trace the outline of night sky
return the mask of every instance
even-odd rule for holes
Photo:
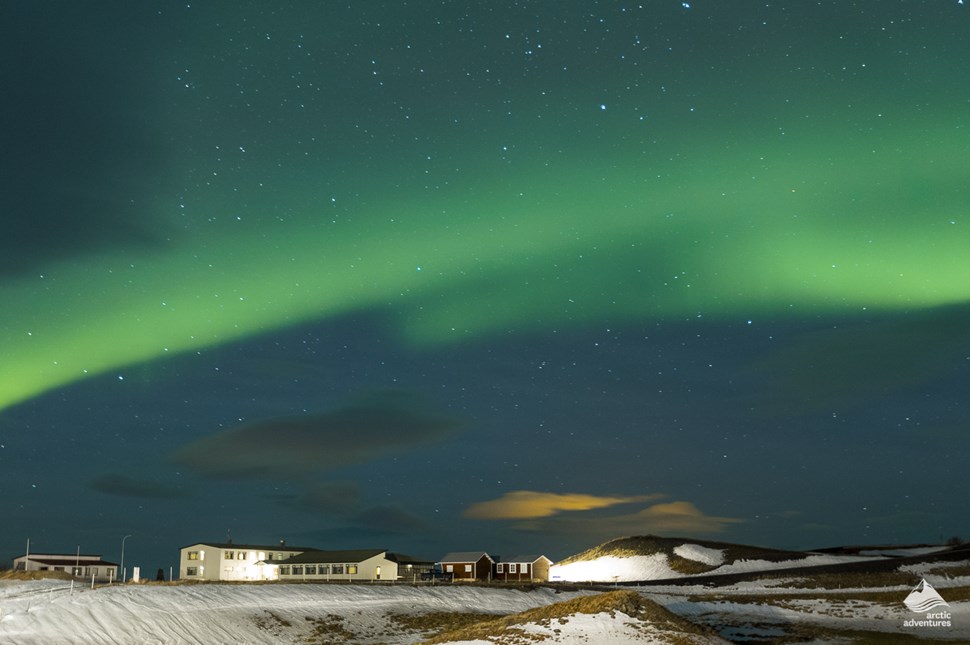
[[[198,541],[277,542],[328,548],[385,548],[435,560],[448,551],[539,552],[556,559],[620,535],[655,533],[791,548],[867,543],[933,542],[970,534],[966,503],[970,446],[970,9],[957,0],[780,2],[574,1],[36,2],[0,4],[0,505],[2,558],[31,551],[100,553],[116,562],[126,534],[126,562],[148,570],[177,565],[178,547]]]

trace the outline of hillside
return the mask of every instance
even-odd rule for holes
[[[558,582],[630,582],[673,579],[706,576],[747,574],[754,572],[869,563],[896,558],[902,554],[915,553],[926,555],[948,551],[948,547],[932,547],[922,546],[918,549],[860,548],[849,551],[838,550],[799,552],[704,540],[647,535],[617,538],[562,560],[551,567],[551,580]]]

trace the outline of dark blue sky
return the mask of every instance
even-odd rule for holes
[[[287,541],[326,548],[384,548],[434,559],[449,551],[543,552],[556,559],[619,535],[659,533],[800,549],[844,543],[931,542],[969,533],[961,495],[966,488],[969,261],[967,13],[958,2],[724,4],[711,2],[263,3],[8,3],[0,10],[3,56],[0,299],[0,553],[82,550],[116,558],[127,533],[126,560],[150,570],[175,564],[178,547],[198,540]]]

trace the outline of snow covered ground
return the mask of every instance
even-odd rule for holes
[[[229,645],[284,643],[404,644],[420,642],[423,634],[394,620],[394,616],[445,613],[466,613],[508,615],[587,595],[594,592],[558,592],[550,589],[520,590],[471,586],[345,585],[305,584],[215,584],[164,586],[156,585],[118,585],[93,590],[61,581],[0,582],[0,642],[21,645]],[[618,645],[671,642],[663,630],[619,612],[575,615],[518,626],[522,634],[547,643],[614,643]],[[721,643],[720,638],[699,638],[696,643]]]
[[[426,634],[398,618],[442,614],[473,614],[509,615],[539,608],[548,612],[556,602],[587,602],[596,592],[468,586],[277,584],[121,585],[95,589],[59,580],[0,581],[0,643],[19,645],[181,645],[336,643],[363,645],[419,643]],[[785,634],[796,624],[836,632],[844,630],[905,633],[932,640],[970,643],[970,601],[957,600],[956,588],[970,588],[970,577],[927,576],[948,603],[949,627],[906,626],[907,620],[924,618],[909,611],[903,603],[909,587],[884,587],[882,600],[854,599],[853,594],[874,591],[845,589],[805,590],[783,580],[739,582],[714,588],[700,585],[670,585],[633,588],[645,598],[696,624],[706,626],[728,639]],[[571,613],[514,625],[519,643],[530,637],[551,644],[608,643],[618,645],[683,642],[685,637],[640,617],[612,611],[595,613]],[[694,643],[724,643],[716,636],[691,635]],[[487,645],[498,641],[468,640],[454,643]],[[841,642],[836,637],[815,642]]]

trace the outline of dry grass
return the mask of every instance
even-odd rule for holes
[[[354,641],[356,635],[344,628],[341,617],[333,614],[328,614],[327,616],[314,618],[307,615],[306,620],[311,626],[311,633],[303,642],[315,645],[324,645],[340,643],[349,643]]]
[[[882,571],[860,572],[853,571],[837,572],[821,572],[806,574],[794,580],[790,579],[783,586],[805,589],[838,590],[844,588],[881,588],[902,585],[914,586],[921,580],[919,575],[892,570],[894,571]],[[784,579],[784,576],[769,576],[758,577],[759,580],[768,580],[778,577]]]
[[[423,643],[431,644],[467,640],[491,640],[509,645],[533,642],[546,639],[545,635],[526,633],[520,626],[531,623],[545,626],[555,630],[556,623],[564,623],[572,615],[607,613],[615,617],[619,612],[649,623],[652,628],[663,630],[676,640],[691,641],[691,636],[700,634],[709,635],[708,631],[672,613],[635,592],[629,591],[614,591],[596,595],[580,597],[567,601],[533,609],[509,616],[490,617],[456,628],[443,630]]]

